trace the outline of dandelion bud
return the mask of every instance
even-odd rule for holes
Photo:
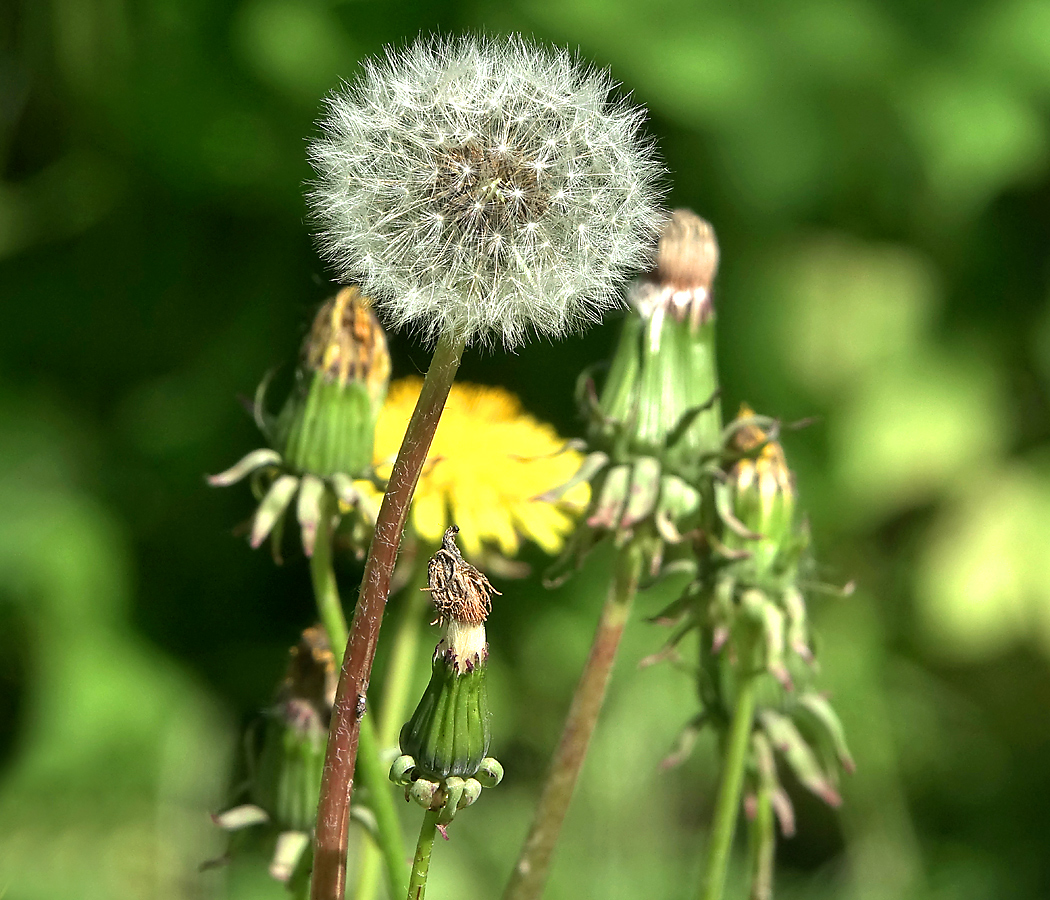
[[[310,832],[315,819],[330,715],[336,684],[336,668],[326,635],[321,627],[313,627],[304,631],[299,643],[290,650],[288,667],[274,706],[268,711],[263,747],[253,785],[253,799],[282,830]]]
[[[440,622],[446,626],[446,633],[434,652],[431,680],[417,708],[400,735],[401,752],[413,758],[418,777],[439,781],[453,777],[470,778],[478,772],[487,753],[490,740],[486,679],[488,653],[484,623],[491,606],[490,597],[496,592],[483,574],[463,559],[455,543],[458,527],[453,526],[446,531],[442,547],[431,560],[428,569],[429,587]]]
[[[277,419],[274,431],[275,443],[282,449],[286,463],[301,472],[324,478],[340,473],[355,477],[367,472],[372,462],[375,422],[385,397],[391,364],[385,336],[368,302],[356,287],[347,287],[322,306],[303,345],[302,364],[296,375],[296,386]]]
[[[720,446],[720,415],[717,399],[718,382],[714,346],[714,310],[711,301],[711,284],[717,267],[718,253],[712,226],[688,210],[677,210],[665,225],[661,235],[657,268],[652,276],[640,280],[631,288],[630,299],[634,312],[626,321],[598,405],[604,417],[592,426],[593,443],[623,442],[632,453],[655,456],[665,469],[694,481],[702,457]]]
[[[728,528],[724,539],[727,547],[747,554],[751,571],[758,577],[772,572],[783,552],[797,545],[794,520],[796,496],[793,476],[787,465],[782,446],[758,425],[751,422],[755,417],[754,412],[744,403],[733,425],[734,430],[730,443],[730,451],[739,457],[729,470],[729,484],[732,497],[732,527]]]
[[[584,412],[589,416],[588,448],[592,451],[568,487],[585,478],[591,485],[591,501],[571,552],[575,554],[609,532],[621,543],[635,535],[639,526],[654,537],[646,539],[649,568],[654,574],[662,564],[664,544],[680,544],[684,534],[701,530],[710,507],[710,491],[701,472],[721,452],[722,435],[714,341],[714,314],[710,299],[711,282],[717,267],[717,246],[711,226],[688,210],[678,210],[667,220],[662,231],[657,266],[651,276],[636,283],[630,293],[632,310],[625,321],[600,397],[589,379],[581,379]]]
[[[429,339],[445,332],[465,340],[519,346],[530,333],[557,336],[600,315],[613,301],[619,280],[648,264],[659,221],[656,180],[660,172],[651,144],[638,136],[643,112],[609,96],[615,86],[606,74],[588,68],[565,52],[517,38],[422,39],[402,50],[388,49],[386,59],[367,61],[357,79],[329,97],[321,135],[310,147],[310,157],[319,177],[310,196],[322,251],[344,280],[359,282],[392,327],[411,327]]]

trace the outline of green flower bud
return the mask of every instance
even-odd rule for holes
[[[294,388],[276,419],[265,411],[266,379],[256,391],[255,420],[273,447],[250,452],[231,468],[207,479],[212,486],[227,486],[251,475],[253,491],[261,501],[251,523],[250,544],[254,548],[270,537],[275,561],[280,562],[285,513],[297,496],[295,515],[300,524],[303,552],[312,557],[319,528],[333,526],[346,511],[355,511],[349,535],[361,554],[370,540],[369,530],[375,519],[374,511],[353,480],[372,476],[375,424],[385,397],[391,364],[384,334],[367,301],[355,287],[347,287],[321,307],[305,342]]]
[[[726,525],[723,541],[728,552],[747,559],[746,569],[758,580],[779,571],[792,570],[800,546],[795,521],[796,494],[793,475],[787,465],[782,447],[756,424],[751,423],[755,416],[752,410],[744,403],[735,421],[730,446],[731,452],[738,457],[730,469],[727,488],[730,494],[731,512],[723,515]]]
[[[288,669],[273,707],[268,711],[262,752],[253,778],[252,789],[253,799],[282,831],[311,831],[315,819],[331,710],[336,684],[335,662],[323,629],[315,627],[306,630],[298,644],[291,649]]]
[[[486,679],[488,652],[484,623],[491,606],[491,595],[496,593],[485,576],[463,559],[455,543],[458,528],[453,526],[446,531],[441,548],[431,560],[428,569],[429,587],[440,621],[446,625],[446,633],[434,652],[431,680],[417,708],[402,730],[400,738],[401,753],[413,757],[417,773],[423,778],[441,781],[452,778],[469,778],[477,774],[489,748],[490,734]]]
[[[300,368],[296,371],[296,385],[274,424],[273,441],[288,465],[299,472],[327,478],[338,472],[356,477],[368,472],[372,464],[375,422],[385,397],[391,365],[385,336],[368,302],[355,287],[347,287],[322,306],[304,343]]]
[[[714,342],[715,315],[710,290],[718,266],[718,249],[712,226],[688,210],[676,210],[662,229],[655,271],[633,285],[629,295],[630,309],[599,397],[586,373],[579,381],[578,398],[589,421],[586,460],[574,479],[543,497],[553,500],[584,479],[591,484],[591,500],[583,521],[548,581],[557,583],[597,541],[611,533],[618,544],[640,540],[648,570],[655,575],[663,565],[665,545],[683,544],[685,536],[699,534],[713,518],[709,479],[701,476],[715,465],[723,445]]]
[[[590,441],[594,447],[612,448],[614,457],[627,454],[657,457],[664,468],[690,478],[698,474],[702,458],[720,446],[720,414],[716,396],[718,385],[714,348],[714,308],[711,298],[711,286],[718,266],[718,249],[712,226],[688,210],[676,210],[661,234],[656,273],[636,284],[629,296],[633,310],[624,325],[598,405],[601,415],[592,425]]]
[[[418,771],[426,778],[442,779],[450,776],[469,777],[475,775],[488,751],[490,736],[486,681],[486,662],[481,662],[462,674],[447,653],[439,651],[434,658],[431,680],[414,714],[402,730],[400,737],[401,751],[414,757]]]

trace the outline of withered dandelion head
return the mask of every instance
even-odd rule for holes
[[[491,596],[500,594],[493,587],[486,576],[462,557],[455,540],[460,528],[454,525],[448,528],[443,537],[441,547],[428,562],[428,588],[440,622],[445,623],[453,621],[472,626],[482,625],[486,620],[491,609]]]
[[[586,66],[567,52],[512,38],[423,39],[365,64],[358,77],[328,98],[321,136],[310,145],[310,159],[319,176],[310,194],[321,249],[343,280],[359,282],[392,327],[410,326],[429,339],[447,331],[472,341],[519,346],[530,333],[557,336],[598,317],[614,300],[619,279],[650,263],[661,216],[656,185],[660,170],[651,144],[638,135],[644,112],[611,95],[615,85],[607,74]]]

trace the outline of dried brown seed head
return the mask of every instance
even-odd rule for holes
[[[428,563],[428,587],[437,612],[439,624],[454,622],[477,626],[484,623],[491,609],[491,596],[498,593],[482,573],[463,558],[455,542],[455,537],[459,530],[454,524],[445,531],[441,546]]]
[[[674,212],[664,228],[660,237],[657,264],[657,276],[659,281],[678,290],[693,290],[701,287],[709,292],[719,264],[719,249],[712,225],[688,209],[679,209]]]

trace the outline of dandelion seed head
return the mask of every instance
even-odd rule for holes
[[[658,181],[662,172],[651,143],[639,135],[644,112],[611,95],[615,86],[607,74],[584,65],[565,51],[541,47],[518,37],[499,39],[466,37],[452,40],[425,39],[366,63],[358,78],[329,97],[320,137],[310,145],[310,159],[319,176],[309,195],[322,251],[342,280],[360,283],[392,328],[411,327],[430,340],[447,330],[473,341],[517,346],[532,334],[556,337],[597,318],[614,302],[621,279],[651,262],[661,221]]]

